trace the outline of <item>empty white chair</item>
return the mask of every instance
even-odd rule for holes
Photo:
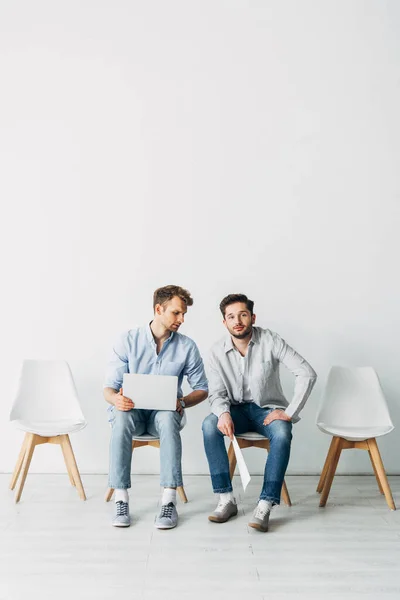
[[[148,446],[153,447],[160,448],[160,444],[159,437],[153,436],[148,434],[144,434],[132,438],[132,454],[135,449],[141,447]],[[183,486],[178,486],[177,491],[183,504],[188,502],[186,494]],[[110,501],[112,497],[114,492],[114,488],[108,488],[105,495],[105,501],[108,502]],[[186,412],[184,412],[182,420],[182,429],[186,424],[187,420],[186,416]]]
[[[17,394],[10,415],[10,421],[17,428],[26,432],[24,440],[9,488],[14,489],[21,474],[15,497],[17,503],[20,499],[34,450],[36,445],[47,443],[59,444],[62,450],[71,484],[77,487],[80,498],[85,500],[86,498],[69,438],[69,434],[83,429],[87,424],[81,410],[75,386],[69,366],[65,361],[25,360],[22,367]]]
[[[321,431],[333,436],[317,489],[321,494],[320,507],[325,507],[342,449],[354,448],[363,449],[368,451],[377,481],[380,492],[385,495],[387,503],[392,510],[396,509],[378,447],[375,438],[386,434],[394,429],[386,401],[381,388],[377,374],[372,367],[350,368],[334,366],[330,370],[323,398],[316,419],[317,425]]]

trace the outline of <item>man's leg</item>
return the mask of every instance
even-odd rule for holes
[[[149,434],[159,436],[160,440],[160,484],[164,489],[161,504],[162,504],[160,513],[156,520],[156,527],[162,529],[174,528],[177,524],[178,517],[176,509],[176,488],[182,486],[182,469],[181,465],[182,447],[180,432],[182,425],[182,416],[176,411],[152,411],[152,412],[147,424],[147,430]]]
[[[292,436],[292,425],[291,421],[275,420],[268,425],[263,424],[264,419],[272,409],[264,409],[254,404],[251,408],[252,429],[269,439],[270,445],[270,449],[266,463],[264,473],[264,479],[258,506],[253,516],[253,521],[249,524],[264,531],[268,528],[269,513],[273,505],[280,504],[281,490],[289,460]],[[262,524],[257,521],[266,521]]]
[[[265,500],[275,504],[280,504],[281,490],[289,460],[292,436],[292,425],[291,421],[276,420],[267,425],[262,424],[265,418],[272,409],[263,409],[255,405],[256,413],[253,417],[256,431],[270,440],[270,449],[266,463],[264,473],[264,480],[262,490],[260,496],[260,500]]]
[[[229,462],[224,440],[224,435],[218,428],[218,418],[213,414],[210,415],[204,419],[202,427],[205,451],[208,460],[212,484],[214,493],[219,495],[219,502],[216,510],[208,519],[214,522],[225,522],[232,516],[237,514],[236,502],[233,496],[232,489],[232,485],[229,472]],[[249,429],[250,424],[243,405],[231,406],[231,416],[234,423],[235,433],[243,433]]]
[[[112,413],[112,418],[110,421],[112,428],[110,450],[109,487],[115,489],[116,516],[113,521],[114,526],[130,526],[128,495],[127,489],[131,487],[131,477],[130,477],[132,453],[132,437],[138,435],[142,435],[146,429],[146,420],[144,411],[135,409],[128,411],[122,411],[118,410],[114,407]]]

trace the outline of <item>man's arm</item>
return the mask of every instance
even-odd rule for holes
[[[104,397],[107,402],[114,406],[119,410],[128,411],[134,408],[134,403],[128,398],[124,396],[123,397],[122,388],[118,391],[113,388],[107,387],[103,390]]]
[[[273,334],[274,340],[273,353],[276,359],[280,361],[287,368],[292,372],[295,377],[295,383],[294,392],[292,400],[284,412],[291,420],[296,419],[306,402],[317,379],[317,375],[308,362],[291,347],[277,334]]]
[[[209,371],[210,375],[209,380],[209,386],[210,390],[209,395],[209,401],[211,410],[218,418],[218,429],[225,435],[232,439],[234,432],[234,426],[230,411],[230,403],[227,390],[220,373],[217,362],[212,352],[211,351],[209,363]]]
[[[123,374],[129,372],[127,354],[125,344],[126,340],[125,336],[119,339],[114,348],[109,363],[107,367],[106,378],[103,391],[104,399],[110,404],[114,406],[119,410],[127,411],[132,409],[134,407],[134,403],[129,399],[123,396],[122,388],[123,378]]]
[[[181,399],[183,400],[185,404],[185,408],[189,408],[194,406],[200,403],[206,399],[209,393],[205,390],[195,390],[193,391],[187,395],[182,397]]]
[[[209,402],[211,410],[218,418],[224,413],[230,413],[230,403],[227,390],[220,373],[220,368],[212,351],[209,360]]]
[[[204,364],[197,346],[193,342],[193,346],[190,348],[183,373],[183,375],[187,377],[188,382],[193,391],[182,398],[185,404],[185,408],[190,408],[200,403],[206,399],[208,394],[208,384],[204,368]],[[182,408],[178,398],[177,407],[178,412],[181,412]]]
[[[181,400],[185,403],[185,408],[189,408],[195,406],[203,401],[207,398],[208,392],[204,390],[195,390],[188,394],[178,399],[176,409],[181,415],[183,411],[183,408],[180,402]]]
[[[110,404],[114,406],[115,406],[116,396],[118,395],[118,391],[113,388],[109,387],[105,387],[103,390],[103,394],[106,401]]]

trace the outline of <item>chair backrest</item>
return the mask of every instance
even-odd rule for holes
[[[71,371],[67,362],[56,360],[24,360],[20,376],[18,390],[10,415],[10,421],[18,420],[37,421],[53,421],[70,419],[76,421],[85,421],[79,402]]]
[[[335,366],[330,369],[322,400],[317,415],[316,422],[332,426],[352,426],[356,427],[383,426],[393,426],[386,401],[382,391],[378,377],[374,369],[369,367],[350,368]]]

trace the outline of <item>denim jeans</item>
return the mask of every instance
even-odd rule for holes
[[[176,488],[182,485],[182,476],[181,461],[182,449],[180,433],[182,417],[177,411],[162,411],[138,409],[133,409],[129,411],[120,411],[114,407],[110,407],[110,421],[112,428],[110,447],[109,487],[116,489],[126,489],[131,487],[131,481],[132,437],[147,434],[160,437],[160,486]]]
[[[270,449],[265,467],[263,485],[260,498],[276,504],[280,503],[281,489],[289,459],[292,434],[292,422],[276,420],[266,426],[262,422],[268,414],[275,409],[261,407],[251,402],[231,406],[230,408],[236,434],[254,431],[268,438],[270,442]],[[229,463],[223,435],[217,427],[218,419],[214,414],[210,414],[203,422],[203,434],[205,450],[208,460],[214,493],[224,493],[233,491],[229,471]]]

